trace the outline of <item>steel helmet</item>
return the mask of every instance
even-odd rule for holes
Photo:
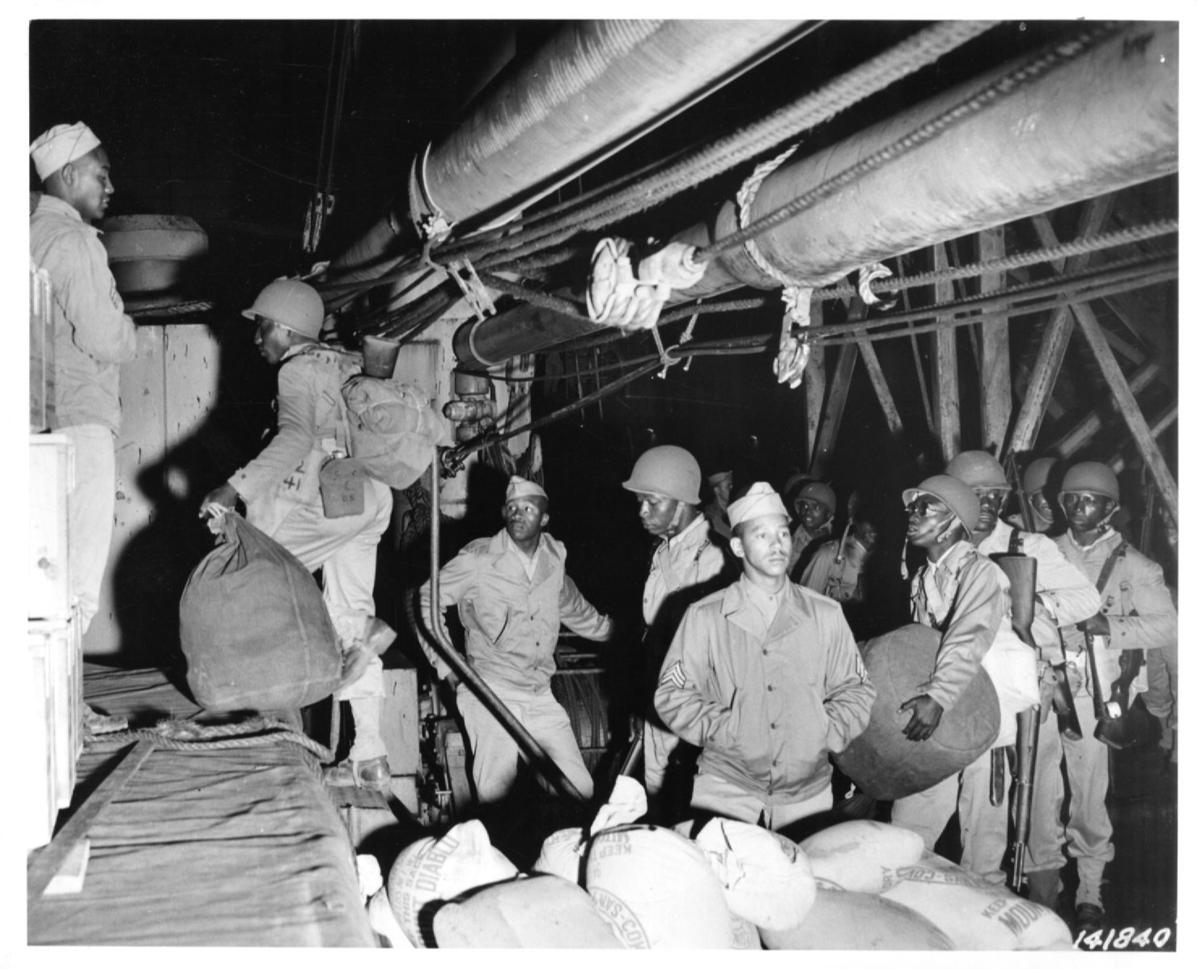
[[[1023,476],[1023,488],[1025,493],[1029,495],[1042,491],[1046,486],[1053,467],[1058,463],[1058,459],[1050,457],[1043,457],[1032,460],[1028,465]]]
[[[1060,488],[1060,494],[1085,491],[1111,498],[1116,502],[1120,502],[1120,492],[1117,478],[1112,469],[1100,462],[1086,461],[1071,466],[1064,475]]]
[[[649,493],[661,495],[692,505],[699,504],[699,489],[702,476],[696,459],[685,449],[671,445],[662,445],[647,449],[637,460],[633,467],[631,475],[622,485],[625,489],[637,493]]]
[[[902,494],[903,503],[907,505],[921,494],[927,494],[942,501],[963,524],[966,534],[971,536],[980,516],[980,504],[971,486],[948,474],[939,474],[927,478],[916,487],[904,490]]]
[[[1011,486],[1001,465],[993,455],[986,451],[978,450],[961,451],[950,461],[944,470],[944,474],[955,478],[972,488],[981,488],[992,489],[1001,488],[1009,490]]]
[[[818,502],[828,509],[829,514],[833,516],[836,510],[836,497],[832,488],[823,482],[809,481],[799,489],[794,501],[796,502],[802,500],[810,500]]]
[[[262,289],[251,307],[243,311],[242,315],[251,320],[258,316],[264,317],[306,337],[318,339],[324,318],[324,307],[321,297],[313,287],[299,280],[280,279],[272,282]]]

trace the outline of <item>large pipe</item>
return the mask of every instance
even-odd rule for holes
[[[801,24],[793,21],[615,20],[570,22],[507,83],[485,100],[446,139],[430,148],[424,167],[424,185],[429,199],[452,221],[506,216],[587,169],[776,50]],[[411,231],[406,197],[330,264],[329,275],[340,281],[373,278],[380,257]]]
[[[765,259],[788,277],[812,286],[827,285],[861,266],[1175,172],[1178,165],[1178,29],[1174,23],[1129,25],[1092,49],[954,125],[938,137],[876,169],[755,240]],[[783,166],[764,179],[750,209],[756,218],[778,209],[966,99],[1017,65],[1014,61],[810,156]],[[528,313],[518,310],[463,327],[456,345],[483,347],[489,363],[544,349],[579,335],[579,322],[551,311]],[[709,296],[744,286],[776,290],[778,281],[760,270],[742,246],[709,263],[701,283],[673,294],[671,302]],[[672,239],[703,247],[738,230],[736,203],[728,200],[712,223],[693,224]]]
[[[863,265],[1176,172],[1178,165],[1178,29],[1176,23],[1130,24],[1090,50],[946,129],[941,135],[858,178],[842,191],[814,204],[791,220],[755,239],[765,261],[806,286],[824,286]],[[755,217],[778,209],[962,102],[1010,70],[1010,63],[802,160],[785,165],[764,179],[750,209]],[[681,294],[688,299],[743,285],[766,289],[779,286],[740,246],[709,266],[702,282]],[[734,202],[723,205],[715,223],[715,240],[739,230]],[[706,228],[696,226],[682,235],[701,238]]]

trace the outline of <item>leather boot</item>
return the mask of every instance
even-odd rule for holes
[[[1061,884],[1059,869],[1044,870],[1028,872],[1026,876],[1029,890],[1028,895],[1029,900],[1056,911]]]

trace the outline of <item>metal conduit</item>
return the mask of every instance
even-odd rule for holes
[[[616,146],[620,147],[777,49],[802,23],[794,21],[613,20],[570,23],[511,80],[484,102],[443,142],[430,148],[424,167],[425,188],[430,199],[451,221],[489,217],[525,204],[562,178],[573,178],[602,159]],[[417,242],[405,199],[391,208],[352,246],[331,262],[328,277],[340,282],[372,278],[383,254]]]

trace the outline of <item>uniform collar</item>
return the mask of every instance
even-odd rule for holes
[[[1087,545],[1083,545],[1076,541],[1070,529],[1065,532],[1067,539],[1072,545],[1072,546],[1080,551],[1085,552],[1096,548],[1105,542],[1112,542],[1116,543],[1121,541],[1121,535],[1116,528],[1109,528],[1091,543]]]
[[[779,605],[769,630],[770,637],[780,636],[785,634],[803,620],[811,617],[812,613],[804,594],[797,586],[787,580],[778,595]],[[763,591],[751,586],[750,580],[742,572],[740,578],[723,591],[722,613],[729,621],[753,632],[754,624],[744,614],[746,610],[755,613],[756,608],[752,603],[754,595],[763,600],[768,596]]]
[[[44,209],[50,212],[68,217],[84,225],[97,233],[101,234],[99,229],[89,223],[84,222],[82,216],[76,208],[67,202],[49,193],[42,193],[39,199],[37,209]]]
[[[659,548],[670,548],[681,547],[693,543],[697,543],[707,538],[709,533],[709,523],[702,514],[697,514],[689,524],[677,534],[671,538],[664,538],[659,544]]]
[[[954,568],[970,549],[974,549],[970,542],[963,538],[954,543],[936,563],[928,557],[926,561],[926,571],[929,576],[933,574],[938,570]]]

